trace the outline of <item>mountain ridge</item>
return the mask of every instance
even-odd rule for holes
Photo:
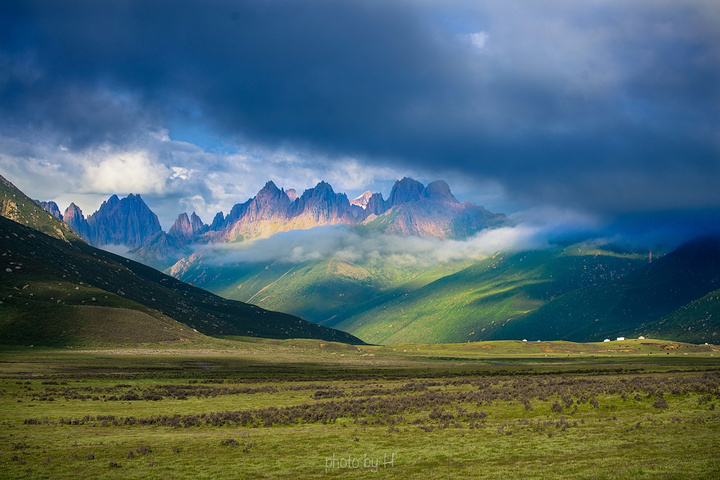
[[[229,243],[269,237],[278,232],[341,224],[346,224],[387,234],[443,238],[466,238],[484,229],[510,224],[505,215],[491,212],[468,201],[460,203],[452,193],[448,184],[441,179],[426,185],[405,176],[395,183],[387,200],[379,193],[367,192],[357,199],[349,200],[346,194],[335,192],[331,185],[324,181],[298,195],[293,189],[283,190],[269,180],[255,196],[242,203],[235,204],[227,215],[219,211],[208,226],[194,212],[189,218],[186,212],[180,214],[168,232],[162,231],[156,216],[139,195],[131,194],[121,200],[115,194],[102,204],[98,211],[85,218],[82,211],[72,203],[61,217],[79,235],[95,246],[115,244],[127,246],[131,254],[146,263],[161,268],[166,268],[192,252],[192,246],[213,243]],[[43,202],[47,211],[54,213],[53,202]]]

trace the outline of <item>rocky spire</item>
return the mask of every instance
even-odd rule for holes
[[[428,198],[432,200],[444,201],[452,203],[459,203],[458,201],[451,192],[449,185],[443,180],[436,180],[427,185],[427,186],[423,191],[421,195],[424,198]]]
[[[405,176],[403,179],[397,181],[392,188],[388,201],[391,206],[394,206],[409,202],[413,202],[419,200],[425,188],[423,184],[415,180]]]
[[[83,239],[89,242],[89,237],[90,229],[87,221],[83,214],[82,210],[75,204],[71,203],[64,212],[63,217],[64,222]]]
[[[44,202],[46,201],[38,201],[34,201],[40,206],[47,212],[57,218],[61,220],[63,219],[63,215],[62,215],[58,206],[54,201]]]
[[[205,232],[208,228],[197,215],[196,215],[194,211],[190,217],[185,213],[180,214],[167,234],[183,240],[189,240]]]
[[[115,195],[111,196],[96,212],[87,219],[90,231],[90,242],[94,245],[117,244],[125,245],[131,248],[139,247],[147,239],[162,231],[158,218],[149,208],[139,195],[131,194],[121,200]]]

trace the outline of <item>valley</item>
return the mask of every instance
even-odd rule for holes
[[[265,479],[720,480],[720,2],[704,0],[642,1],[340,1],[174,0],[70,1],[0,1],[0,479],[106,480]]]

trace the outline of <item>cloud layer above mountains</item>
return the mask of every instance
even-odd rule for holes
[[[503,1],[366,0],[295,2],[242,0],[205,2],[184,0],[126,1],[38,1],[4,2],[0,9],[0,171],[32,195],[77,202],[80,194],[98,200],[112,193],[141,193],[162,218],[174,216],[182,209],[199,211],[205,217],[253,195],[268,178],[283,186],[304,189],[323,179],[349,194],[363,187],[387,189],[396,178],[409,174],[426,181],[445,177],[464,199],[473,191],[489,192],[470,199],[493,206],[501,195],[527,206],[549,204],[610,216],[669,211],[718,211],[720,202],[720,7],[714,0],[591,0]]]

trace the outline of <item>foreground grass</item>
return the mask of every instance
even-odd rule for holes
[[[0,462],[4,478],[525,478],[719,478],[720,464],[716,454],[720,445],[720,366],[715,348],[652,341],[610,345],[554,343],[532,346],[517,342],[431,346],[358,347],[311,341],[241,340],[191,347],[165,346],[115,350],[4,349],[0,355]]]

